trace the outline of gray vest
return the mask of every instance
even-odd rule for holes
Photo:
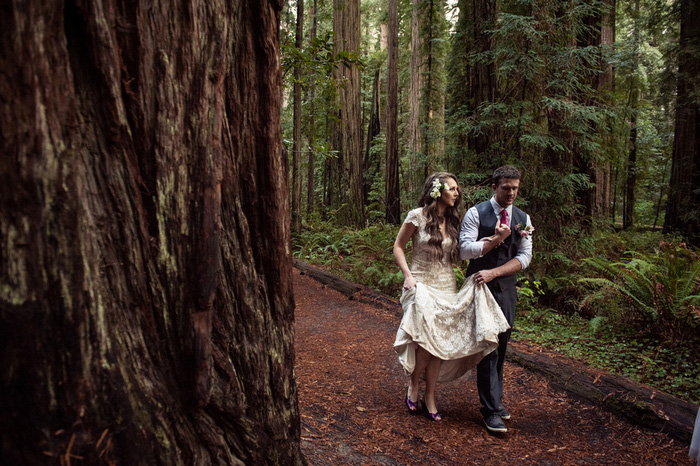
[[[526,214],[518,208],[514,206],[512,207],[511,230],[511,234],[500,247],[495,248],[485,255],[479,258],[470,260],[465,275],[469,276],[479,271],[494,268],[504,264],[516,256],[521,237],[514,229],[515,224],[525,224],[527,220]],[[476,205],[479,216],[480,223],[478,233],[477,240],[494,234],[498,219],[489,200]],[[495,278],[492,285],[503,290],[516,286],[517,279],[516,274]]]

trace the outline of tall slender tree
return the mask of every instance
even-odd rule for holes
[[[316,87],[314,74],[310,78],[308,90],[309,111],[308,122],[309,149],[308,156],[307,179],[307,214],[311,214],[314,210],[314,191],[315,169],[315,134],[316,130],[315,125],[315,108],[316,110],[315,97]],[[311,13],[312,23],[309,36],[309,43],[313,44],[317,35],[317,0],[313,0],[313,4]]]
[[[387,59],[387,89],[386,132],[386,161],[385,165],[386,175],[385,193],[386,201],[386,219],[388,223],[396,225],[400,223],[399,163],[398,150],[398,41],[399,34],[398,7],[398,0],[388,0],[388,36]]]
[[[0,102],[0,181],[0,407],[0,456],[5,464],[69,464],[76,454],[84,464],[303,464],[293,365],[293,303],[291,280],[288,162],[281,149],[279,36],[281,2],[264,0],[164,2],[154,9],[152,2],[28,0],[2,3],[0,18]]]
[[[423,93],[425,70],[422,30],[424,21],[423,14],[422,0],[413,0],[411,36],[412,40],[411,47],[410,113],[408,141],[409,151],[409,174],[408,187],[411,192],[417,191],[420,187],[422,181],[425,177],[425,157],[423,144],[424,140],[421,132],[422,118],[424,114],[423,103]]]
[[[339,153],[338,157],[341,183],[341,199],[338,219],[344,224],[359,227],[364,226],[364,209],[362,169],[361,92],[360,72],[356,61],[348,60],[345,64],[335,68],[336,80],[340,84],[338,88],[339,98],[338,106],[339,122],[337,126],[336,148]],[[333,26],[336,42],[336,55],[343,57],[359,56],[361,32],[360,9],[360,0],[334,0],[334,17]]]
[[[497,98],[499,84],[495,60],[480,60],[474,62],[468,73],[471,80],[471,116],[476,115],[480,107],[486,103],[495,103]],[[496,0],[472,0],[472,9],[474,44],[476,53],[485,54],[489,53],[494,47],[493,36],[487,31],[495,25],[498,8]],[[489,159],[488,152],[491,145],[498,142],[498,128],[492,127],[484,127],[472,132],[471,144],[477,155],[477,163],[485,167],[489,165],[487,161]]]
[[[623,223],[623,228],[628,228],[634,225],[635,221],[636,195],[637,189],[638,137],[638,125],[640,84],[639,80],[640,66],[640,49],[641,35],[640,0],[634,0],[633,25],[632,80],[629,92],[628,106],[630,114],[630,123],[627,166],[627,171]]]
[[[612,105],[612,95],[614,79],[613,67],[607,58],[615,40],[615,12],[616,4],[615,0],[605,0],[601,8],[594,9],[593,14],[587,15],[584,19],[585,28],[579,39],[581,47],[595,47],[599,49],[597,56],[597,72],[591,76],[592,84],[595,93],[589,103],[595,105]],[[581,193],[581,200],[584,210],[584,217],[593,221],[607,220],[610,210],[612,169],[610,159],[604,152],[598,150],[598,153],[590,154],[585,158],[575,155],[576,168],[587,175],[592,185]],[[611,146],[612,135],[605,128],[603,124],[595,124],[596,128],[595,132],[600,135],[601,140],[610,142],[602,146]]]
[[[664,232],[676,231],[683,234],[694,244],[700,246],[700,89],[697,78],[700,74],[700,7],[695,0],[680,0],[681,25],[678,64],[677,93],[675,127],[669,195],[664,226]]]
[[[301,192],[302,191],[301,170],[302,146],[302,120],[301,116],[302,96],[301,82],[302,76],[302,66],[300,62],[297,62],[294,67],[293,104],[293,139],[292,160],[291,221],[292,231],[297,232],[301,231],[302,218],[301,211]],[[299,50],[303,48],[304,3],[304,0],[297,0],[297,5],[295,47]]]

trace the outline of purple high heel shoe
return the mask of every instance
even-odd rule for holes
[[[420,414],[421,412],[418,405],[419,401],[414,402],[410,400],[410,385],[409,385],[406,396],[405,401],[406,406],[409,412],[409,414],[414,415]]]
[[[408,396],[406,396],[405,403],[407,407],[409,414],[414,415],[420,414],[420,411],[418,407],[418,401],[414,402],[412,402]]]
[[[423,410],[423,414],[429,419],[433,421],[438,422],[442,421],[442,417],[440,413],[439,412],[433,413],[430,412],[425,401],[423,401],[422,406]]]

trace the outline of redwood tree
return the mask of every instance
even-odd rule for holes
[[[360,71],[356,62],[350,58],[359,56],[361,31],[360,10],[360,0],[334,0],[333,28],[335,35],[335,54],[348,59],[345,64],[338,66],[333,73],[338,85],[338,112],[339,120],[336,126],[336,136],[332,138],[334,147],[338,152],[337,170],[339,171],[339,197],[338,201],[339,219],[343,224],[360,228],[364,225],[364,203],[363,194],[361,112],[361,88]]]
[[[301,230],[301,196],[302,186],[301,178],[302,138],[302,120],[301,116],[302,96],[301,88],[302,68],[300,62],[294,65],[293,106],[293,140],[292,159],[291,220],[292,230],[298,234]],[[296,34],[295,41],[295,46],[298,50],[302,50],[303,40],[304,6],[304,0],[297,0]]]
[[[388,0],[388,36],[387,59],[387,93],[386,130],[386,182],[385,186],[386,206],[386,222],[396,225],[400,224],[399,173],[398,140],[398,40],[399,33],[398,28],[398,0]]]
[[[287,163],[281,149],[280,123],[279,18],[282,2],[265,0],[164,2],[98,0],[3,2],[0,11],[0,149],[4,159],[0,167],[0,407],[0,457],[12,464],[66,464],[78,455],[84,464],[303,464],[293,366],[293,332]]]
[[[664,232],[679,231],[700,247],[700,91],[700,87],[697,82],[697,77],[700,73],[700,52],[697,47],[700,42],[700,8],[694,0],[680,0],[681,21],[680,44],[678,63],[677,93],[675,127],[670,188],[664,227]]]

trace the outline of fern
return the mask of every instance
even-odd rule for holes
[[[587,258],[583,262],[598,272],[598,276],[580,278],[578,283],[594,285],[594,292],[582,301],[582,305],[595,301],[601,301],[607,296],[606,289],[623,298],[636,313],[637,319],[646,324],[655,326],[658,331],[672,338],[688,332],[689,327],[693,329],[700,327],[700,313],[697,308],[700,303],[700,263],[695,253],[691,251],[683,244],[675,245],[663,242],[659,246],[659,250],[646,255],[639,253],[627,253],[631,258],[626,261],[608,261],[601,257]]]

